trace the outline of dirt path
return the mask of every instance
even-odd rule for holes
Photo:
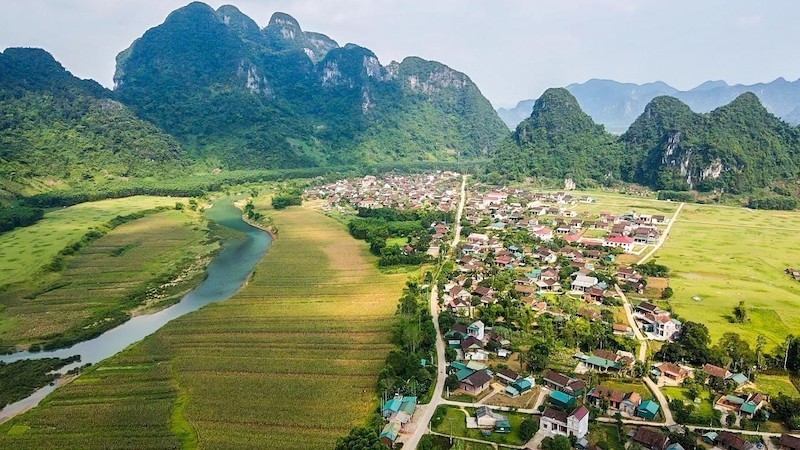
[[[658,243],[646,254],[638,261],[638,264],[642,264],[646,262],[649,258],[653,256],[657,250],[659,250],[666,241],[667,237],[673,226],[677,222],[679,215],[685,205],[686,204],[682,202],[677,209],[670,222],[665,229]]]

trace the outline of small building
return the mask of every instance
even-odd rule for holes
[[[563,392],[575,397],[582,395],[586,389],[586,385],[584,381],[570,377],[561,373],[550,370],[547,370],[543,375],[543,381],[545,385],[551,389]]]
[[[800,437],[793,436],[788,434],[783,434],[780,439],[778,443],[778,448],[781,450],[800,450]]]
[[[738,434],[727,431],[721,431],[716,440],[716,445],[721,448],[727,450],[756,450],[756,445],[748,441]]]
[[[550,392],[549,397],[550,403],[559,408],[564,409],[571,408],[575,406],[576,402],[576,398],[572,396],[561,391],[554,390]]]
[[[666,450],[669,442],[669,437],[653,429],[644,427],[640,427],[636,431],[632,438],[633,441],[639,443],[645,448],[651,450]]]
[[[479,320],[471,324],[467,328],[467,335],[472,336],[479,341],[483,341],[485,337],[485,326],[483,322]]]
[[[393,447],[400,433],[401,429],[401,424],[397,422],[388,422],[384,427],[381,432],[379,437],[382,443],[391,449]]]
[[[646,400],[640,404],[637,410],[637,414],[638,416],[648,420],[654,420],[658,413],[660,409],[660,405],[656,402],[652,400]]]
[[[511,385],[519,379],[520,375],[516,372],[510,369],[506,368],[500,370],[495,373],[497,377],[500,382],[506,385]]]
[[[724,368],[713,365],[708,363],[703,366],[702,370],[711,378],[716,378],[724,380],[730,378],[731,372]]]
[[[660,375],[678,383],[682,383],[689,374],[687,370],[673,363],[662,363],[662,364],[655,366]]]
[[[476,409],[476,419],[478,427],[482,429],[496,430],[498,423],[502,426],[499,428],[507,430],[506,432],[510,432],[510,424],[507,417],[497,413],[488,406],[482,406]]]
[[[587,395],[589,401],[594,405],[602,408],[603,402],[607,402],[608,407],[630,415],[635,415],[638,408],[641,402],[641,396],[636,392],[626,392],[600,385],[591,390]]]
[[[492,376],[485,370],[479,370],[481,371],[476,371],[465,378],[459,383],[459,387],[466,392],[474,395],[478,394],[487,388],[492,380]]]
[[[581,439],[588,433],[589,411],[586,407],[581,406],[569,413],[564,412],[551,408],[546,408],[541,417],[539,424],[539,429],[551,434],[567,436],[576,436],[577,439]]]

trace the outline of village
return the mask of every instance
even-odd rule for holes
[[[416,397],[399,394],[385,400],[380,409],[386,423],[380,435],[386,446],[415,445],[422,433],[468,439],[502,448],[560,448],[597,449],[620,448],[677,450],[689,447],[746,450],[761,448],[800,450],[800,439],[778,421],[770,393],[760,391],[757,375],[745,367],[723,367],[704,357],[675,358],[672,351],[697,337],[704,340],[702,328],[670,312],[668,269],[647,258],[663,243],[681,207],[671,215],[655,211],[607,210],[593,196],[470,184],[463,201],[458,193],[462,177],[452,172],[418,175],[393,175],[338,181],[307,190],[306,197],[323,202],[322,209],[341,215],[361,209],[430,209],[458,213],[455,223],[444,221],[429,224],[430,243],[424,250],[405,247],[404,251],[424,251],[432,263],[442,267],[431,296],[446,363],[438,372],[443,381],[443,395],[422,406]]]

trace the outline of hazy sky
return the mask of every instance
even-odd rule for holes
[[[412,55],[437,60],[468,74],[495,106],[511,106],[521,99],[537,97],[545,88],[600,78],[639,83],[662,80],[680,89],[689,89],[710,78],[748,84],[784,77],[792,81],[800,77],[800,0],[741,1],[727,0],[268,0],[207,1],[213,8],[231,2],[263,27],[273,12],[282,11],[293,15],[305,30],[324,32],[342,45],[350,41],[374,50],[383,64]],[[176,0],[1,0],[0,47],[30,46],[47,48],[72,74],[111,86],[115,56],[149,28],[161,24],[169,12],[189,2]]]

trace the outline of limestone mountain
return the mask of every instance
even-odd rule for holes
[[[600,180],[620,180],[627,165],[617,137],[605,132],[603,126],[595,123],[581,108],[576,100],[565,88],[553,88],[544,92],[534,105],[530,117],[520,123],[495,156],[493,164],[493,171],[518,179],[530,176],[553,178],[572,178],[579,182],[589,179]]]
[[[621,138],[626,146],[626,152],[642,158],[633,180],[660,189],[682,190],[695,189],[703,191],[718,190],[733,193],[746,193],[756,189],[775,186],[800,178],[800,130],[785,123],[766,110],[754,93],[741,94],[732,102],[705,114],[694,113],[688,106],[675,98],[661,97],[655,98]]]
[[[604,125],[609,132],[622,134],[644,110],[645,106],[655,97],[667,95],[680,99],[694,111],[704,113],[729,103],[744,92],[751,92],[756,95],[768,111],[787,122],[794,125],[800,124],[800,80],[789,82],[781,77],[771,82],[748,85],[730,85],[723,80],[707,81],[692,89],[685,91],[681,91],[659,81],[645,84],[623,83],[611,80],[591,79],[584,83],[571,84],[566,87],[576,98],[583,109],[597,122]],[[530,114],[534,100],[522,100],[515,108],[505,109],[501,108],[497,111],[511,129]]]
[[[9,48],[0,54],[0,190],[4,190],[3,196],[23,190],[32,183],[80,182],[95,179],[99,181],[123,177],[163,174],[171,168],[180,168],[185,162],[185,155],[179,143],[152,124],[141,120],[128,108],[115,99],[113,93],[93,81],[77,79],[44,50],[29,48]]]
[[[217,158],[227,167],[288,167],[394,161],[447,160],[485,155],[507,133],[500,119],[470,78],[439,63],[413,58],[383,66],[371,50],[352,44],[342,46],[325,35],[302,30],[298,22],[287,14],[275,13],[264,29],[231,5],[215,9],[197,1],[170,14],[164,23],[148,31],[117,57],[116,90],[123,102],[179,139],[186,146],[203,157]]]

